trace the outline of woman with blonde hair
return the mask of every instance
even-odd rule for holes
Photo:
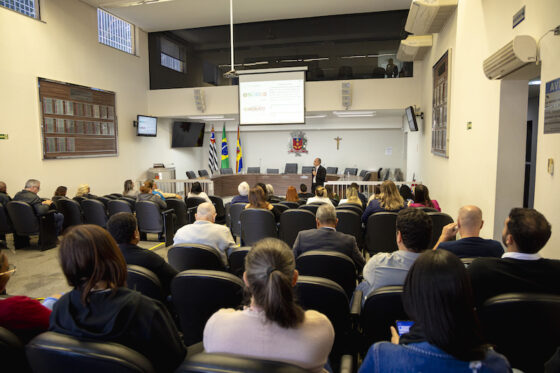
[[[278,223],[280,216],[280,211],[273,205],[266,200],[265,192],[263,190],[260,186],[256,186],[250,189],[248,198],[249,202],[245,207],[245,209],[264,209],[270,211],[274,214],[275,220]]]
[[[330,206],[334,206],[328,195],[326,188],[321,186],[317,186],[315,190],[315,197],[312,197],[307,200],[307,204],[316,203],[326,203],[332,205]]]
[[[245,259],[245,270],[243,277],[247,290],[251,297],[250,305],[243,310],[221,309],[209,319],[204,330],[203,341],[205,351],[209,353],[225,353],[263,359],[287,362],[299,366],[312,372],[323,372],[334,340],[334,328],[325,315],[313,310],[304,311],[297,303],[293,288],[297,282],[298,272],[295,268],[295,259],[291,249],[285,242],[272,238],[267,238],[260,241],[250,250]]]
[[[385,180],[380,187],[380,194],[378,198],[370,199],[367,207],[362,216],[362,222],[366,225],[370,215],[377,212],[397,212],[404,208],[404,201],[395,184],[389,180]]]
[[[81,197],[85,198],[92,199],[96,197],[95,195],[90,194],[90,186],[87,184],[80,184],[76,193],[76,197]]]
[[[354,204],[359,206],[362,207],[362,203],[359,197],[357,189],[351,187],[347,189],[346,194],[347,198],[345,199],[340,200],[339,205],[339,206],[343,204]]]

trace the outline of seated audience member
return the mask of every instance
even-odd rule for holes
[[[330,205],[333,206],[333,204],[329,197],[328,198],[327,192],[325,188],[321,186],[317,186],[315,190],[315,197],[308,198],[307,200],[307,204],[316,203],[321,203],[325,204],[325,203]]]
[[[123,197],[127,197],[136,198],[139,193],[139,191],[135,190],[135,185],[133,181],[129,179],[124,182],[124,186],[123,193],[122,192]]]
[[[259,187],[263,190],[265,198],[265,200],[269,201],[268,200],[268,190],[265,184],[263,183],[257,183],[256,182],[255,187]]]
[[[303,184],[300,184],[300,193],[297,195],[302,199],[306,199],[311,197],[315,197],[313,193],[309,193],[307,192],[308,188],[307,185]]]
[[[397,212],[405,208],[403,199],[399,193],[394,182],[387,180],[381,184],[379,198],[371,198],[362,216],[362,222],[366,225],[370,215],[379,212]]]
[[[67,187],[65,186],[58,186],[54,193],[54,196],[52,197],[66,197],[67,195]],[[54,201],[54,198],[53,199]]]
[[[79,225],[71,227],[62,239],[59,251],[59,258],[63,273],[73,290],[65,294],[55,303],[50,322],[50,331],[70,335],[80,339],[118,343],[137,351],[146,357],[157,371],[172,372],[184,359],[186,352],[172,318],[163,304],[126,287],[127,268],[125,260],[114,240],[106,230],[96,225]]]
[[[29,298],[25,296],[12,296],[4,299],[0,299],[0,326],[11,331],[19,337],[24,344],[37,335],[48,330],[51,311],[42,305],[37,300]],[[15,271],[15,267],[9,265],[7,256],[0,251],[0,294],[5,294],[6,286],[11,276]]]
[[[408,207],[428,207],[433,208],[441,212],[441,208],[436,200],[431,200],[429,196],[429,191],[427,187],[422,184],[418,184],[414,189],[414,196],[413,203],[408,204]]]
[[[209,353],[226,353],[254,358],[287,362],[299,366],[312,372],[322,372],[334,341],[334,330],[328,318],[319,312],[312,310],[305,311],[297,304],[293,288],[297,281],[298,276],[293,255],[289,247],[282,241],[272,238],[267,238],[258,242],[249,252],[245,260],[245,271],[243,278],[251,297],[251,304],[243,310],[221,309],[209,319],[204,330],[203,342],[205,351]]]
[[[538,253],[546,244],[551,235],[551,226],[544,216],[535,209],[513,208],[506,219],[502,235],[503,242],[506,247],[506,251],[501,258],[479,258],[473,261],[468,270],[472,282],[476,304],[481,305],[487,299],[500,294],[514,292],[555,294],[560,296],[560,261],[542,258]]]
[[[373,193],[368,200],[368,203],[372,201],[371,200],[375,199],[379,199],[381,192],[381,187],[379,184],[375,184],[373,188]]]
[[[303,253],[308,251],[315,250],[336,251],[344,254],[353,259],[357,269],[361,271],[364,266],[365,261],[357,245],[355,237],[351,235],[336,231],[336,226],[338,222],[335,209],[332,205],[323,204],[317,209],[316,218],[317,229],[304,230],[299,232],[293,246],[293,251],[296,258]]]
[[[484,222],[482,219],[482,211],[477,206],[471,205],[460,207],[456,223],[451,223],[443,227],[442,233],[434,249],[444,249],[449,251],[461,258],[488,257],[501,257],[504,252],[503,248],[500,242],[490,239],[484,239],[479,236]],[[458,232],[461,236],[461,240],[450,241],[455,238]]]
[[[399,192],[402,197],[404,201],[406,206],[407,206],[414,201],[414,194],[413,194],[411,189],[408,185],[404,184],[403,183],[399,189]]]
[[[352,188],[356,189],[356,190],[358,193],[358,197],[360,200],[362,204],[363,209],[364,208],[367,206],[368,202],[368,200],[363,193],[360,192],[360,190],[359,185],[355,182],[354,182],[349,186]]]
[[[202,191],[202,187],[200,183],[199,182],[195,182],[192,184],[191,191],[188,193],[187,198],[200,198],[206,200],[206,201],[211,203],[211,201],[206,193]]]
[[[159,195],[153,194],[153,184],[148,179],[140,188],[140,192],[137,196],[137,202],[142,201],[150,201],[156,203],[160,208],[161,211],[167,208],[167,204]]]
[[[345,204],[353,204],[361,207],[363,206],[361,201],[358,195],[358,193],[357,189],[351,187],[347,189],[346,194],[347,198],[339,201],[339,206]]]
[[[12,200],[10,196],[7,193],[7,187],[5,182],[0,181],[0,204],[1,204],[5,207],[7,203],[11,201]]]
[[[248,183],[244,181],[238,185],[238,191],[239,195],[233,197],[231,201],[231,204],[238,203],[248,203],[248,195],[250,187]]]
[[[301,205],[304,202],[300,200],[296,189],[294,186],[289,186],[286,193],[285,201],[291,202],[295,202]]]
[[[76,197],[81,197],[89,199],[93,199],[97,197],[96,196],[91,194],[90,191],[90,186],[87,184],[80,184],[76,193]]]
[[[484,343],[479,325],[474,310],[472,291],[467,273],[461,261],[455,255],[443,250],[424,252],[411,267],[406,278],[402,297],[404,309],[414,323],[408,332],[400,337],[394,327],[391,327],[392,338],[390,342],[379,342],[370,347],[358,373],[397,372],[413,371],[418,372],[510,372],[511,368],[506,358],[493,350]]]
[[[111,216],[107,223],[107,229],[116,242],[128,265],[137,265],[145,268],[153,272],[158,278],[166,295],[170,294],[170,285],[172,280],[178,272],[172,267],[159,255],[149,250],[136,246],[140,241],[140,234],[138,230],[137,221],[133,213],[121,212]]]
[[[217,249],[221,256],[223,263],[227,266],[228,262],[227,260],[228,250],[236,246],[236,244],[229,229],[225,225],[214,224],[216,213],[214,205],[209,202],[205,202],[198,205],[195,217],[196,221],[192,224],[186,225],[180,228],[176,233],[174,237],[174,244],[189,243],[208,245]]]
[[[250,189],[249,194],[249,203],[245,207],[245,209],[253,208],[256,209],[263,209],[271,211],[275,217],[275,221],[278,222],[281,214],[279,210],[273,205],[266,200],[265,192],[263,190],[260,186],[256,186]]]
[[[170,193],[164,192],[159,189],[158,189],[157,185],[155,181],[150,179],[150,180],[145,181],[149,183],[152,189],[152,194],[159,196],[162,200],[166,201],[166,198],[173,198],[182,199],[182,196],[178,194],[174,193]]]
[[[279,203],[281,200],[282,199],[274,195],[274,189],[272,185],[270,184],[266,184],[266,188],[267,200],[268,201],[271,203]]]
[[[364,299],[371,291],[384,286],[397,285],[403,284],[409,269],[422,252],[428,249],[431,240],[432,228],[432,221],[428,215],[421,210],[408,208],[403,210],[398,213],[396,224],[396,228],[397,232],[396,239],[398,250],[391,253],[382,252],[374,255],[367,262],[363,270],[363,281],[358,285],[357,289],[362,290]]]
[[[339,201],[340,199],[340,197],[334,192],[333,187],[332,185],[326,185],[325,187],[327,194],[328,198],[335,201]]]

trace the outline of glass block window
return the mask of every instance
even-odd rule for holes
[[[165,38],[161,38],[161,65],[179,72],[185,72],[185,67],[186,53],[184,47],[173,42]]]
[[[134,54],[134,26],[127,22],[103,10],[99,9],[97,10],[98,26],[98,39],[100,43],[107,45],[128,53]]]
[[[16,11],[22,14],[35,18],[39,18],[39,7],[38,0],[0,0],[0,6],[2,6]]]

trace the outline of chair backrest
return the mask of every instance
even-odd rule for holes
[[[361,170],[359,174],[360,177],[362,178],[370,171],[366,170]]]
[[[154,370],[148,359],[139,353],[120,344],[108,342],[89,342],[81,341],[74,337],[53,332],[47,332],[41,334],[28,343],[25,350],[30,365],[34,373],[61,372],[71,372],[90,373],[99,372],[150,373]]]
[[[198,170],[198,175],[201,177],[208,177],[209,175],[208,171],[205,169],[201,169],[203,170]]]
[[[356,176],[358,172],[358,169],[356,168],[345,168],[344,173],[346,175],[351,175]]]
[[[357,275],[355,265],[352,259],[346,255],[338,252],[330,251],[313,250],[302,253],[296,260],[296,267],[301,275],[320,277],[329,279],[335,282],[343,288],[348,298],[351,298],[353,292],[356,286]]]
[[[232,168],[221,168],[220,170],[220,174],[224,175],[227,174],[233,174],[233,172]]]
[[[118,198],[122,198],[124,196],[120,193],[112,193],[109,195],[111,195],[118,199]]]
[[[245,245],[252,246],[258,241],[263,238],[270,237],[277,237],[276,224],[274,214],[270,211],[262,209],[243,209],[240,214],[241,232],[241,238]]]
[[[308,373],[309,371],[297,366],[282,362],[258,359],[251,358],[240,356],[236,356],[229,354],[205,353],[199,353],[188,357],[176,371],[176,373],[261,373],[265,372],[270,373]]]
[[[247,246],[239,247],[232,250],[228,258],[229,264],[230,273],[231,273],[241,278],[243,274],[244,270],[245,258],[249,251],[250,251],[251,247]]]
[[[115,200],[109,201],[108,206],[108,210],[109,216],[111,216],[117,213],[122,212],[132,213],[132,209],[130,204],[128,201],[122,200],[118,199],[120,200]]]
[[[75,201],[79,203],[84,200],[88,198],[80,196],[74,196],[76,197],[71,198]]]
[[[12,228],[11,223],[9,219],[7,211],[4,206],[0,203],[0,235],[10,233],[12,232]]]
[[[342,203],[344,204],[337,205],[336,210],[346,210],[353,211],[360,215],[360,217],[363,213],[363,211],[362,207],[352,203]]]
[[[129,203],[133,211],[135,210],[136,199],[131,197],[124,196],[119,199],[125,201]]]
[[[272,204],[276,209],[281,214],[290,208],[286,205],[279,202],[274,202],[276,203],[272,203]]]
[[[175,310],[179,316],[184,341],[187,346],[202,341],[202,333],[205,325],[212,314],[222,308],[236,308],[242,303],[244,284],[242,280],[230,273],[210,270],[186,270],[176,275],[171,284],[171,293]]]
[[[314,170],[314,166],[302,166],[302,174],[311,174],[313,171]]]
[[[64,215],[63,230],[71,226],[78,225],[83,223],[81,210],[80,205],[76,200],[65,199],[58,200],[59,212]],[[87,198],[79,197],[74,197],[77,198],[84,198],[80,201],[83,201]]]
[[[178,229],[182,227],[187,224],[187,210],[185,201],[181,199],[171,198],[167,198],[166,203],[168,208],[173,209],[176,217],[175,224],[175,229]]]
[[[286,163],[285,165],[285,169],[284,173],[287,174],[297,174],[298,170],[298,164],[296,163]]]
[[[279,174],[279,169],[275,168],[267,168],[266,173],[269,174]]]
[[[172,245],[168,252],[168,260],[170,265],[174,267],[177,271],[181,271],[193,269],[203,269],[224,271],[225,268],[219,252],[216,248],[207,245],[190,243]]]
[[[236,203],[231,205],[229,213],[230,215],[230,222],[231,226],[230,226],[232,234],[233,235],[237,237],[241,237],[241,224],[240,217],[241,213],[245,208],[246,204],[244,203]]]
[[[197,177],[195,173],[193,172],[195,171],[186,171],[186,175],[188,179],[196,179]]]
[[[402,303],[402,298],[403,286],[386,286],[375,290],[368,294],[364,294],[366,297],[360,316],[360,322],[363,332],[365,349],[369,348],[373,343],[384,340],[388,341],[391,337],[390,326],[394,326],[396,320],[408,320],[410,319],[405,312]]]
[[[99,196],[95,197],[95,200],[102,202],[105,207],[107,207],[108,203],[111,199],[107,197],[103,196]],[[84,201],[80,202],[80,207],[81,205],[81,203]]]
[[[337,210],[336,213],[338,219],[338,223],[336,227],[337,231],[354,236],[356,240],[357,244],[359,248],[363,248],[363,233],[361,219],[361,214],[356,213],[355,211],[347,210]]]
[[[109,199],[109,200],[113,200],[119,198],[119,197],[112,194],[110,194],[102,196]]]
[[[477,310],[486,340],[495,346],[496,351],[506,356],[513,367],[525,372],[542,372],[544,364],[554,353],[558,345],[558,335],[560,335],[560,295],[539,294],[509,293],[490,298]]]
[[[292,247],[300,231],[316,228],[316,221],[315,216],[312,212],[302,209],[289,209],[281,214],[280,219],[279,238],[288,244],[288,246]]]
[[[198,207],[199,204],[206,202],[207,201],[203,198],[195,197],[190,197],[185,200],[186,208],[187,210],[193,207]]]
[[[369,216],[366,228],[366,248],[370,253],[387,252],[393,252],[398,250],[396,242],[396,225],[397,213],[391,212],[379,212]]]
[[[260,167],[248,167],[247,172],[249,174],[259,174],[260,172]]]
[[[286,205],[287,207],[291,209],[295,209],[299,207],[300,206],[299,203],[291,201],[280,201],[279,203]]]
[[[441,234],[443,227],[448,224],[453,223],[453,218],[446,213],[438,212],[427,212],[428,216],[432,219],[432,240],[430,246],[431,249],[437,242]]]
[[[336,175],[338,172],[338,167],[327,167],[326,170],[327,174],[331,174]]]
[[[463,263],[466,268],[468,268],[470,265],[476,258],[460,258],[461,262]]]
[[[15,232],[19,235],[25,236],[39,233],[40,229],[39,222],[37,217],[34,212],[32,207],[28,204],[24,202],[20,201],[11,201],[7,203],[7,209],[8,215],[12,223],[12,226]]]
[[[7,371],[20,372],[29,371],[25,357],[25,352],[24,347],[20,339],[13,333],[10,330],[0,327],[0,360]]]
[[[136,204],[136,216],[138,223],[138,228],[140,232],[153,233],[160,233],[163,229],[163,219],[160,210],[159,206],[155,203],[151,201],[137,201]]]
[[[301,209],[306,210],[311,212],[315,215],[316,215],[319,205],[315,204],[306,204],[302,205],[298,208]]]
[[[362,181],[376,181],[378,178],[378,173],[375,171],[369,171],[362,177]]]
[[[223,200],[221,197],[215,196],[209,196],[210,199],[214,205],[216,210],[216,223],[220,224],[224,224],[225,222],[225,218],[226,214],[224,205]]]
[[[297,295],[298,303],[306,310],[310,309],[318,311],[328,317],[332,324],[335,332],[335,341],[331,352],[338,355],[343,348],[353,344],[350,339],[352,327],[350,318],[349,299],[344,290],[340,285],[333,281],[325,278],[309,276],[299,276],[295,289]]]
[[[106,227],[108,219],[104,203],[94,199],[88,199],[81,202],[81,206],[84,218],[84,222],[87,224],[93,224],[98,225],[104,228]],[[113,202],[112,200],[108,202]]]
[[[156,274],[147,268],[135,265],[127,265],[127,287],[134,290],[138,291],[144,295],[159,301],[164,301],[164,293],[160,282]]]

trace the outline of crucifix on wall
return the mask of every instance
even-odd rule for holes
[[[335,138],[334,139],[337,143],[337,150],[339,150],[340,140],[341,142],[342,138],[338,136]]]

